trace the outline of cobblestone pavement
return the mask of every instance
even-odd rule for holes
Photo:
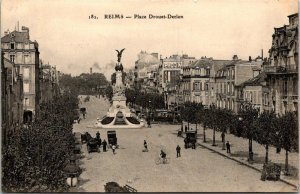
[[[82,148],[84,158],[79,161],[80,167],[84,169],[79,178],[79,185],[71,191],[76,192],[103,192],[105,184],[110,181],[114,181],[123,186],[127,184],[135,188],[140,192],[163,192],[165,191],[174,192],[253,192],[274,191],[272,192],[295,191],[293,187],[281,182],[264,181],[260,181],[260,173],[241,165],[236,162],[216,154],[209,150],[198,146],[196,150],[188,149],[184,149],[183,139],[178,137],[176,131],[180,127],[177,125],[161,125],[157,124],[152,126],[152,128],[132,129],[116,129],[117,133],[119,148],[114,156],[110,148],[108,152],[92,153],[88,154],[85,143]],[[74,132],[83,132],[88,131],[93,136],[99,131],[102,139],[107,139],[106,134],[107,129],[99,129],[91,127],[95,122],[97,117],[102,117],[108,109],[109,105],[105,100],[92,97],[90,101],[81,105],[87,108],[87,118],[74,125]],[[156,165],[155,160],[160,153],[160,149],[165,149],[170,160],[169,164]],[[142,152],[144,139],[148,142],[149,152]],[[181,157],[176,159],[176,146],[181,145]]]

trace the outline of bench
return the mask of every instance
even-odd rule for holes
[[[137,192],[137,190],[130,186],[126,184],[123,188],[129,191],[130,192]]]

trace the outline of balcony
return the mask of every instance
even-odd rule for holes
[[[282,98],[283,101],[292,102],[298,102],[298,95],[290,95],[292,96],[283,95]]]
[[[296,65],[291,65],[293,66],[285,66],[287,67],[279,66],[268,66],[264,67],[264,69],[265,73],[270,74],[283,74],[294,73],[298,73],[298,69]]]

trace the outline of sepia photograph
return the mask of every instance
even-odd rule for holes
[[[1,193],[28,193],[145,192],[298,192],[299,186],[298,74],[298,43],[299,13],[298,0],[97,0],[0,0],[1,58]]]

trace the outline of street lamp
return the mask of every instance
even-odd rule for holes
[[[73,154],[70,158],[70,161],[63,170],[67,177],[67,181],[66,179],[67,184],[71,187],[75,187],[77,185],[78,181],[78,177],[81,172],[80,166],[79,168],[76,164],[76,159],[74,155]]]
[[[165,92],[165,108],[168,109],[168,92]]]

